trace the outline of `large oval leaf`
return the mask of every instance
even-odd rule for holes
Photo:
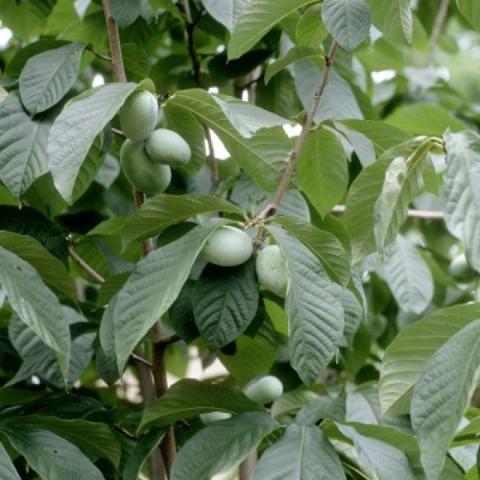
[[[5,449],[3,445],[0,442],[0,477],[4,480],[21,480],[21,479],[17,472],[13,463]]]

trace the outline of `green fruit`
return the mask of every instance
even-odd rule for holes
[[[127,139],[123,144],[120,153],[120,162],[124,173],[132,185],[138,190],[151,195],[163,192],[168,186],[171,180],[171,170],[169,166],[159,164],[151,161],[145,151],[144,142],[134,142]]]
[[[166,129],[157,129],[146,139],[146,150],[149,156],[153,161],[174,167],[185,166],[191,159],[191,151],[188,144],[180,135],[173,131]]]
[[[283,385],[279,379],[274,376],[268,375],[251,382],[245,389],[245,393],[248,398],[253,401],[262,404],[267,404],[271,403],[280,397],[283,393]]]
[[[119,112],[119,116],[121,128],[128,139],[135,141],[146,140],[154,130],[158,120],[158,105],[156,97],[150,92],[142,90],[137,90],[129,96]]]
[[[200,414],[199,416],[204,425],[208,425],[215,422],[228,419],[232,416],[230,413],[219,411],[216,411],[207,413],[203,414]]]
[[[272,245],[264,248],[258,253],[256,261],[256,269],[258,278],[261,285],[272,292],[281,297],[285,297],[288,283],[288,274],[286,262],[281,252],[280,248],[276,245]]]
[[[448,270],[451,276],[455,279],[459,281],[467,281],[471,280],[475,273],[468,263],[466,255],[462,253],[454,257],[451,262],[449,266]]]
[[[253,248],[252,241],[248,235],[243,231],[237,228],[228,226],[221,227],[210,237],[202,251],[202,256],[209,262],[219,266],[229,267],[239,265],[247,261],[253,253]]]

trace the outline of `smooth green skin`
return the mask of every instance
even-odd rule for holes
[[[157,99],[152,93],[142,90],[134,92],[129,96],[119,112],[119,116],[121,128],[128,139],[135,141],[139,141],[147,139],[154,130],[158,120],[158,113],[159,109]]]
[[[247,261],[251,256],[253,252],[253,248],[252,241],[248,235],[243,231],[237,228],[229,226],[223,226],[218,229],[210,238],[207,242],[201,253],[203,258],[209,262],[219,266],[230,267],[239,265]]]
[[[200,414],[199,416],[204,425],[208,425],[215,422],[228,419],[232,416],[230,413],[219,411],[215,411],[213,412],[209,412],[204,414]]]
[[[451,262],[449,266],[448,270],[451,276],[455,279],[459,281],[467,281],[471,280],[475,273],[468,263],[466,255],[462,253],[454,257]]]
[[[244,391],[247,397],[253,401],[262,404],[270,404],[279,398],[283,393],[283,385],[279,379],[274,376],[268,375],[258,379],[247,385]]]
[[[145,151],[144,142],[134,142],[127,139],[122,146],[120,153],[120,162],[124,173],[132,185],[138,190],[144,193],[151,194],[157,194],[166,190],[171,180],[171,170],[169,166],[159,164],[151,161]]]
[[[256,260],[256,270],[259,281],[262,286],[268,290],[283,298],[285,297],[287,291],[288,281],[288,274],[286,262],[281,252],[280,248],[276,245],[270,245],[261,250],[258,254]]]
[[[161,128],[154,131],[152,133],[146,140],[146,150],[149,156],[153,161],[174,167],[178,167],[183,166],[189,163],[191,159],[191,150],[188,144],[180,135],[173,131]]]

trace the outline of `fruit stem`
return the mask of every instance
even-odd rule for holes
[[[151,371],[147,366],[139,363],[139,380],[145,404],[165,392],[168,387],[164,355],[165,345],[161,343],[162,349],[162,354],[157,354],[156,341],[164,336],[162,331],[160,322],[157,322],[151,332],[155,354]],[[123,61],[119,29],[111,13],[109,0],[102,0],[103,7],[111,53],[112,74],[116,82],[127,82]],[[173,462],[176,450],[174,431],[170,428],[166,433],[161,445],[161,452],[157,448],[150,457],[150,474],[151,480],[163,480],[169,476],[169,468]],[[146,257],[155,248],[152,238],[142,241],[143,252]],[[138,209],[145,201],[144,194],[134,189],[133,194],[133,200]]]

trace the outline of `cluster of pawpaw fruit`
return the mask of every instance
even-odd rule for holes
[[[120,160],[123,172],[134,187],[141,192],[154,195],[165,191],[171,180],[171,167],[178,167],[185,166],[191,159],[191,151],[187,142],[178,134],[174,131],[162,128],[156,129],[159,113],[157,98],[150,92],[143,90],[138,90],[129,96],[119,113],[120,125],[123,132],[127,138],[123,144],[120,153]]]

